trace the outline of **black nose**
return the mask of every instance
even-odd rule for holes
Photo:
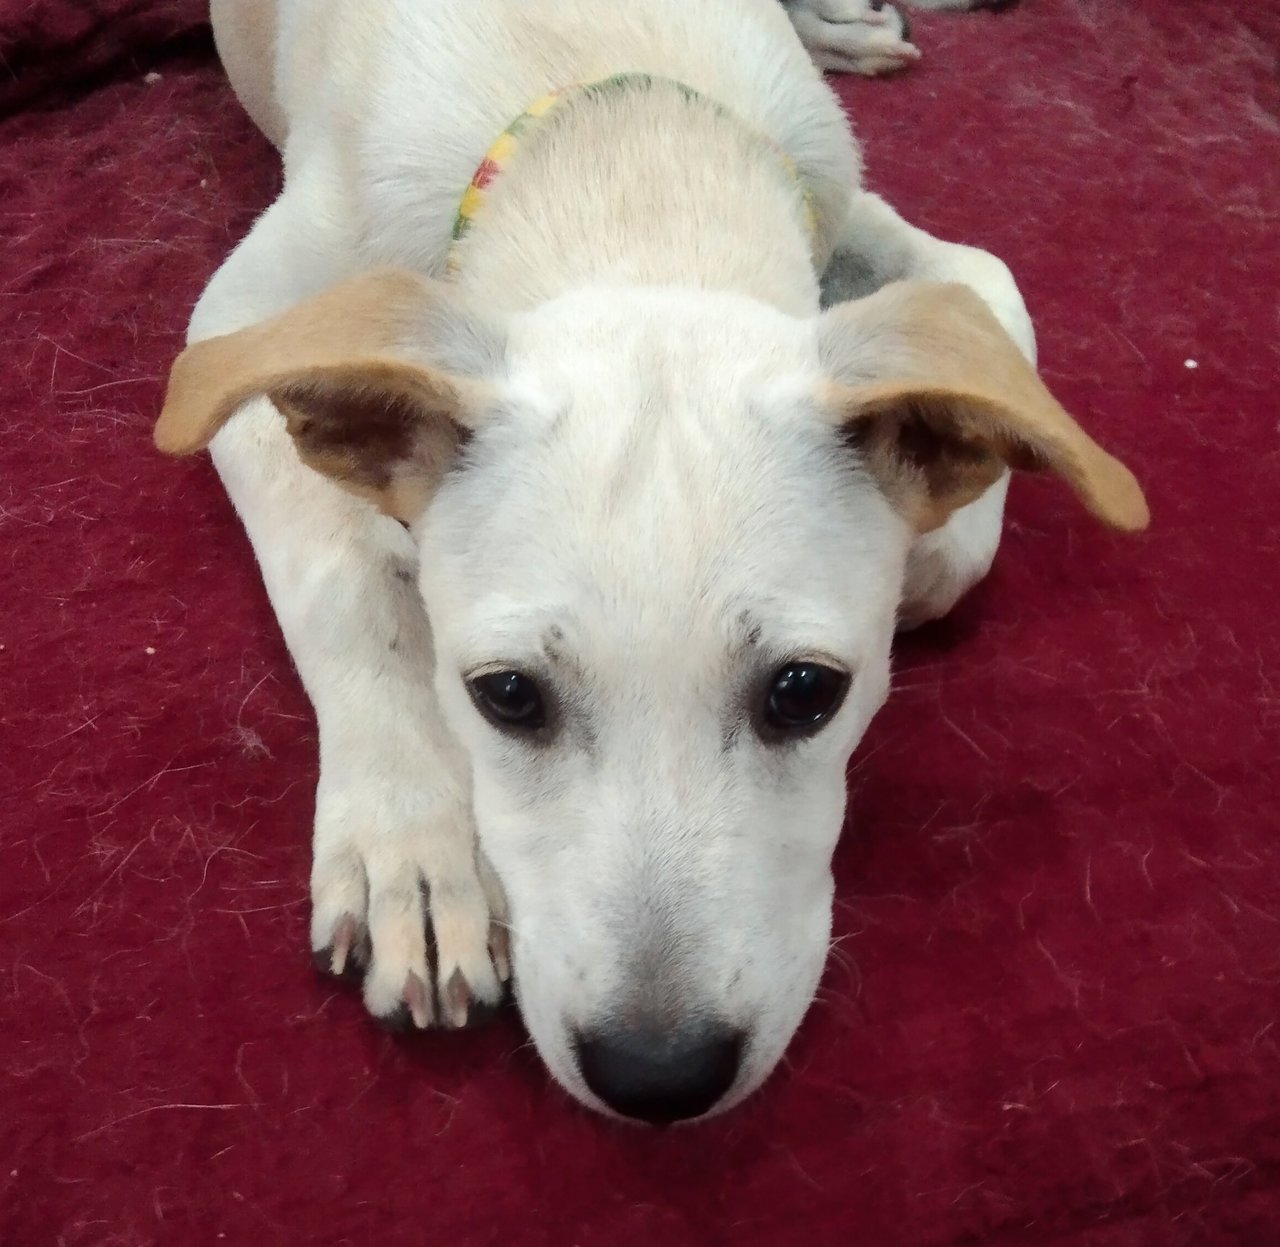
[[[743,1033],[720,1026],[699,1024],[664,1033],[642,1030],[605,1029],[577,1039],[578,1064],[588,1088],[611,1108],[625,1116],[654,1124],[666,1124],[703,1115],[727,1093],[737,1075],[743,1044]]]

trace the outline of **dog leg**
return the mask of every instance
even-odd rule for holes
[[[906,222],[877,195],[862,192],[853,200],[842,234],[822,281],[824,306],[869,294],[889,282],[904,279],[966,283],[984,299],[1029,361],[1035,364],[1036,350],[1034,331],[1022,297],[1006,264],[982,249],[944,241]],[[955,511],[943,526],[918,538],[909,554],[898,629],[905,630],[944,616],[990,570],[1000,539],[1009,478],[1008,472],[979,499]]]
[[[1021,0],[904,0],[904,2],[917,9],[933,11],[974,11],[981,10],[1000,11],[1014,7]]]
[[[433,655],[429,624],[416,584],[417,556],[412,538],[401,526],[301,464],[280,416],[266,399],[248,402],[214,438],[212,458],[253,545],[273,607],[318,718],[321,768],[315,812],[311,940],[319,963],[336,973],[363,968],[365,1002],[376,1017],[405,1024],[465,1025],[471,1005],[496,1005],[507,973],[500,891],[477,854],[466,763],[442,725],[432,685]],[[345,275],[331,257],[347,254],[336,239],[318,235],[326,216],[291,188],[265,215],[212,279],[192,316],[190,340],[230,332],[278,313],[301,298]],[[434,968],[428,963],[428,910],[435,947]]]
[[[910,42],[909,24],[897,10],[880,0],[783,0],[794,27],[816,64],[824,70],[875,75],[902,69],[920,59],[920,51]]]

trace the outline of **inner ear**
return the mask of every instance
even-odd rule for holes
[[[1091,513],[1113,527],[1131,531],[1146,527],[1149,517],[1143,493],[1128,469],[1098,446],[1058,403],[986,305],[967,287],[904,281],[824,314],[819,348],[832,384],[825,407],[897,508],[922,532],[940,526],[954,511],[978,499],[1008,469],[1051,470],[1068,482]]]
[[[954,395],[911,394],[888,401],[871,402],[859,407],[855,415],[841,427],[844,443],[856,450],[900,511],[906,514],[920,533],[943,525],[952,511],[977,499],[1010,468],[1026,471],[1044,471],[1052,465],[1033,447],[1012,437],[983,428],[978,420],[965,418],[965,400]]]
[[[273,385],[266,394],[283,415],[301,460],[348,491],[367,498],[398,520],[411,521],[419,515],[470,435],[469,418],[480,400],[473,387],[439,373],[394,362],[371,361],[309,372]]]

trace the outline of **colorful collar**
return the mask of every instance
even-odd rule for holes
[[[537,123],[563,101],[573,95],[599,96],[621,88],[664,82],[674,86],[689,99],[708,99],[699,92],[676,80],[635,72],[618,74],[592,82],[576,83],[551,91],[536,100],[506,128],[489,149],[461,200],[452,232],[452,242],[447,265],[450,275],[457,271],[457,245],[468,232],[487,197],[489,187],[508,164],[521,141]],[[810,236],[817,232],[817,216],[813,190],[802,178],[794,161],[781,145],[768,138],[783,166],[796,183],[803,197]],[[728,110],[713,102],[716,109],[728,116]]]

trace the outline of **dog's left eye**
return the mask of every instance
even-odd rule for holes
[[[469,680],[468,685],[473,701],[484,716],[496,726],[532,731],[544,726],[546,719],[542,695],[535,681],[518,671],[508,670],[483,675]]]
[[[764,724],[774,734],[799,734],[817,729],[834,715],[842,703],[850,683],[849,673],[814,662],[790,663],[777,672],[767,694],[764,710]]]

